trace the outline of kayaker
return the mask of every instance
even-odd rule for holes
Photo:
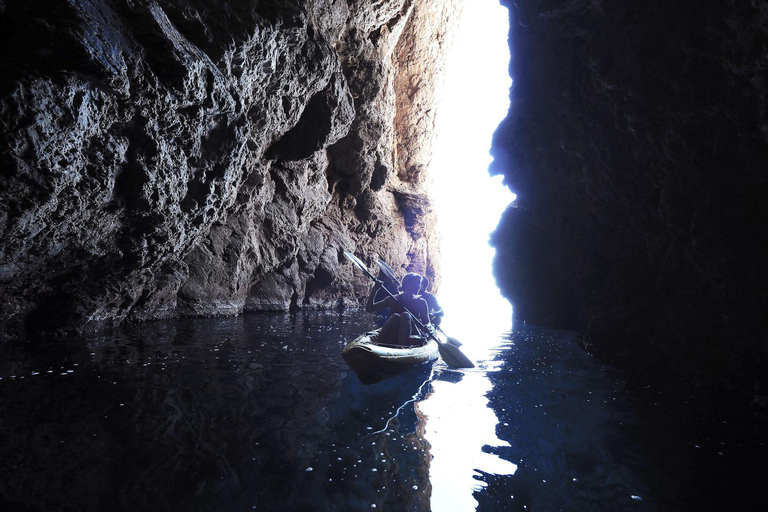
[[[430,284],[429,279],[425,276],[421,276],[421,280],[420,289],[418,293],[427,303],[430,319],[433,324],[438,325],[441,323],[444,312],[438,302],[436,296],[428,291]]]
[[[366,310],[370,312],[375,311],[381,311],[391,307],[393,314],[382,327],[379,335],[381,340],[385,343],[408,346],[423,343],[424,339],[420,336],[417,326],[408,310],[424,325],[429,327],[429,312],[427,302],[417,295],[421,284],[421,275],[414,273],[404,275],[400,288],[401,292],[393,297],[389,295],[380,299],[380,288],[385,284],[379,280],[369,295],[366,305]]]
[[[389,294],[396,295],[399,290],[399,283],[392,280],[388,274],[380,270],[379,275],[379,279],[383,286],[377,286],[374,290],[374,302],[378,302],[389,296]],[[391,308],[387,308],[376,312],[376,324],[378,327],[382,327],[392,314]]]

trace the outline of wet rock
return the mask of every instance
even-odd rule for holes
[[[146,320],[180,315],[232,315],[247,309],[285,309],[289,307],[332,307],[361,300],[369,284],[340,257],[348,249],[366,258],[382,257],[395,266],[437,273],[432,217],[426,214],[407,223],[393,193],[406,186],[423,195],[424,172],[430,159],[432,110],[442,71],[442,57],[434,48],[446,41],[461,2],[391,0],[374,4],[325,1],[274,3],[143,0],[130,2],[101,0],[84,2],[4,2],[0,18],[0,287],[4,300],[0,333],[13,336],[32,331],[71,332],[113,325],[124,320]],[[419,101],[406,100],[401,84],[419,82]],[[416,133],[401,134],[403,126],[420,126]]]

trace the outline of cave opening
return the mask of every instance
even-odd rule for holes
[[[509,31],[509,14],[507,9],[493,0],[467,3],[456,33],[456,38],[446,62],[445,81],[436,123],[436,137],[430,184],[441,236],[441,282],[439,292],[441,303],[447,312],[463,311],[462,315],[447,314],[445,322],[458,322],[461,315],[467,325],[450,325],[457,332],[477,333],[478,327],[495,332],[510,327],[512,306],[500,294],[491,272],[491,266],[494,250],[488,243],[489,234],[496,228],[502,212],[516,197],[502,184],[500,176],[490,177],[488,168],[492,160],[489,152],[493,133],[508,111],[511,80],[509,73],[510,54],[507,39]]]
[[[434,203],[441,240],[441,281],[438,294],[446,315],[441,327],[465,342],[461,349],[474,360],[488,360],[488,355],[511,327],[512,307],[501,295],[492,275],[492,261],[495,251],[488,243],[490,233],[496,228],[502,212],[516,198],[498,177],[490,177],[488,169],[492,159],[489,153],[493,133],[507,113],[510,103],[509,49],[507,44],[509,17],[507,9],[493,0],[467,2],[456,32],[456,38],[447,57],[442,95],[436,122],[436,135],[429,187]],[[498,475],[515,475],[517,465],[487,453],[478,458],[484,447],[508,445],[497,437],[498,416],[482,402],[493,386],[485,374],[469,372],[461,377],[461,384],[448,383],[450,393],[435,392],[419,404],[419,410],[432,420],[424,428],[431,455],[441,463],[430,466],[431,498],[431,510],[476,510],[477,469]],[[475,447],[466,442],[466,432],[471,432]],[[434,382],[433,389],[442,389],[442,382]]]

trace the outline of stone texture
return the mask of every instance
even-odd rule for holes
[[[19,0],[0,3],[0,292],[3,297],[0,332],[11,337],[38,331],[74,332],[123,322],[186,315],[231,315],[245,311],[357,304],[369,284],[342,259],[348,249],[368,260],[380,256],[395,266],[438,274],[431,203],[422,185],[429,162],[435,99],[440,84],[443,54],[462,2],[392,0],[374,3],[331,0],[274,2],[246,1],[93,0],[23,2]]]
[[[518,196],[517,205],[507,211],[492,240],[498,251],[494,269],[519,318],[536,323],[583,329],[588,347],[602,356],[647,374],[659,369],[696,387],[737,387],[756,399],[766,396],[768,279],[766,262],[768,206],[766,173],[768,158],[768,11],[764,3],[729,1],[707,3],[665,2],[618,3],[587,0],[523,0],[503,2],[511,6],[512,108],[493,140],[494,169]]]

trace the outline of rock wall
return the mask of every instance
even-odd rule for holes
[[[231,315],[244,311],[336,306],[359,301],[369,284],[343,260],[344,249],[369,259],[380,256],[396,267],[439,273],[430,200],[422,185],[430,157],[433,108],[441,80],[443,52],[462,0],[313,1],[73,0],[69,2],[2,0],[0,4],[0,213],[0,333],[10,337],[38,331],[78,332],[132,320],[145,320],[183,315]]]
[[[517,204],[506,212],[492,240],[497,249],[495,272],[518,317],[536,323],[583,329],[588,347],[600,355],[645,373],[661,369],[692,385],[745,390],[751,399],[768,403],[764,369],[768,368],[768,266],[766,262],[768,206],[768,10],[764,3],[729,0],[718,2],[609,2],[590,0],[510,0],[513,90],[511,112],[494,136],[494,169],[518,196]]]

